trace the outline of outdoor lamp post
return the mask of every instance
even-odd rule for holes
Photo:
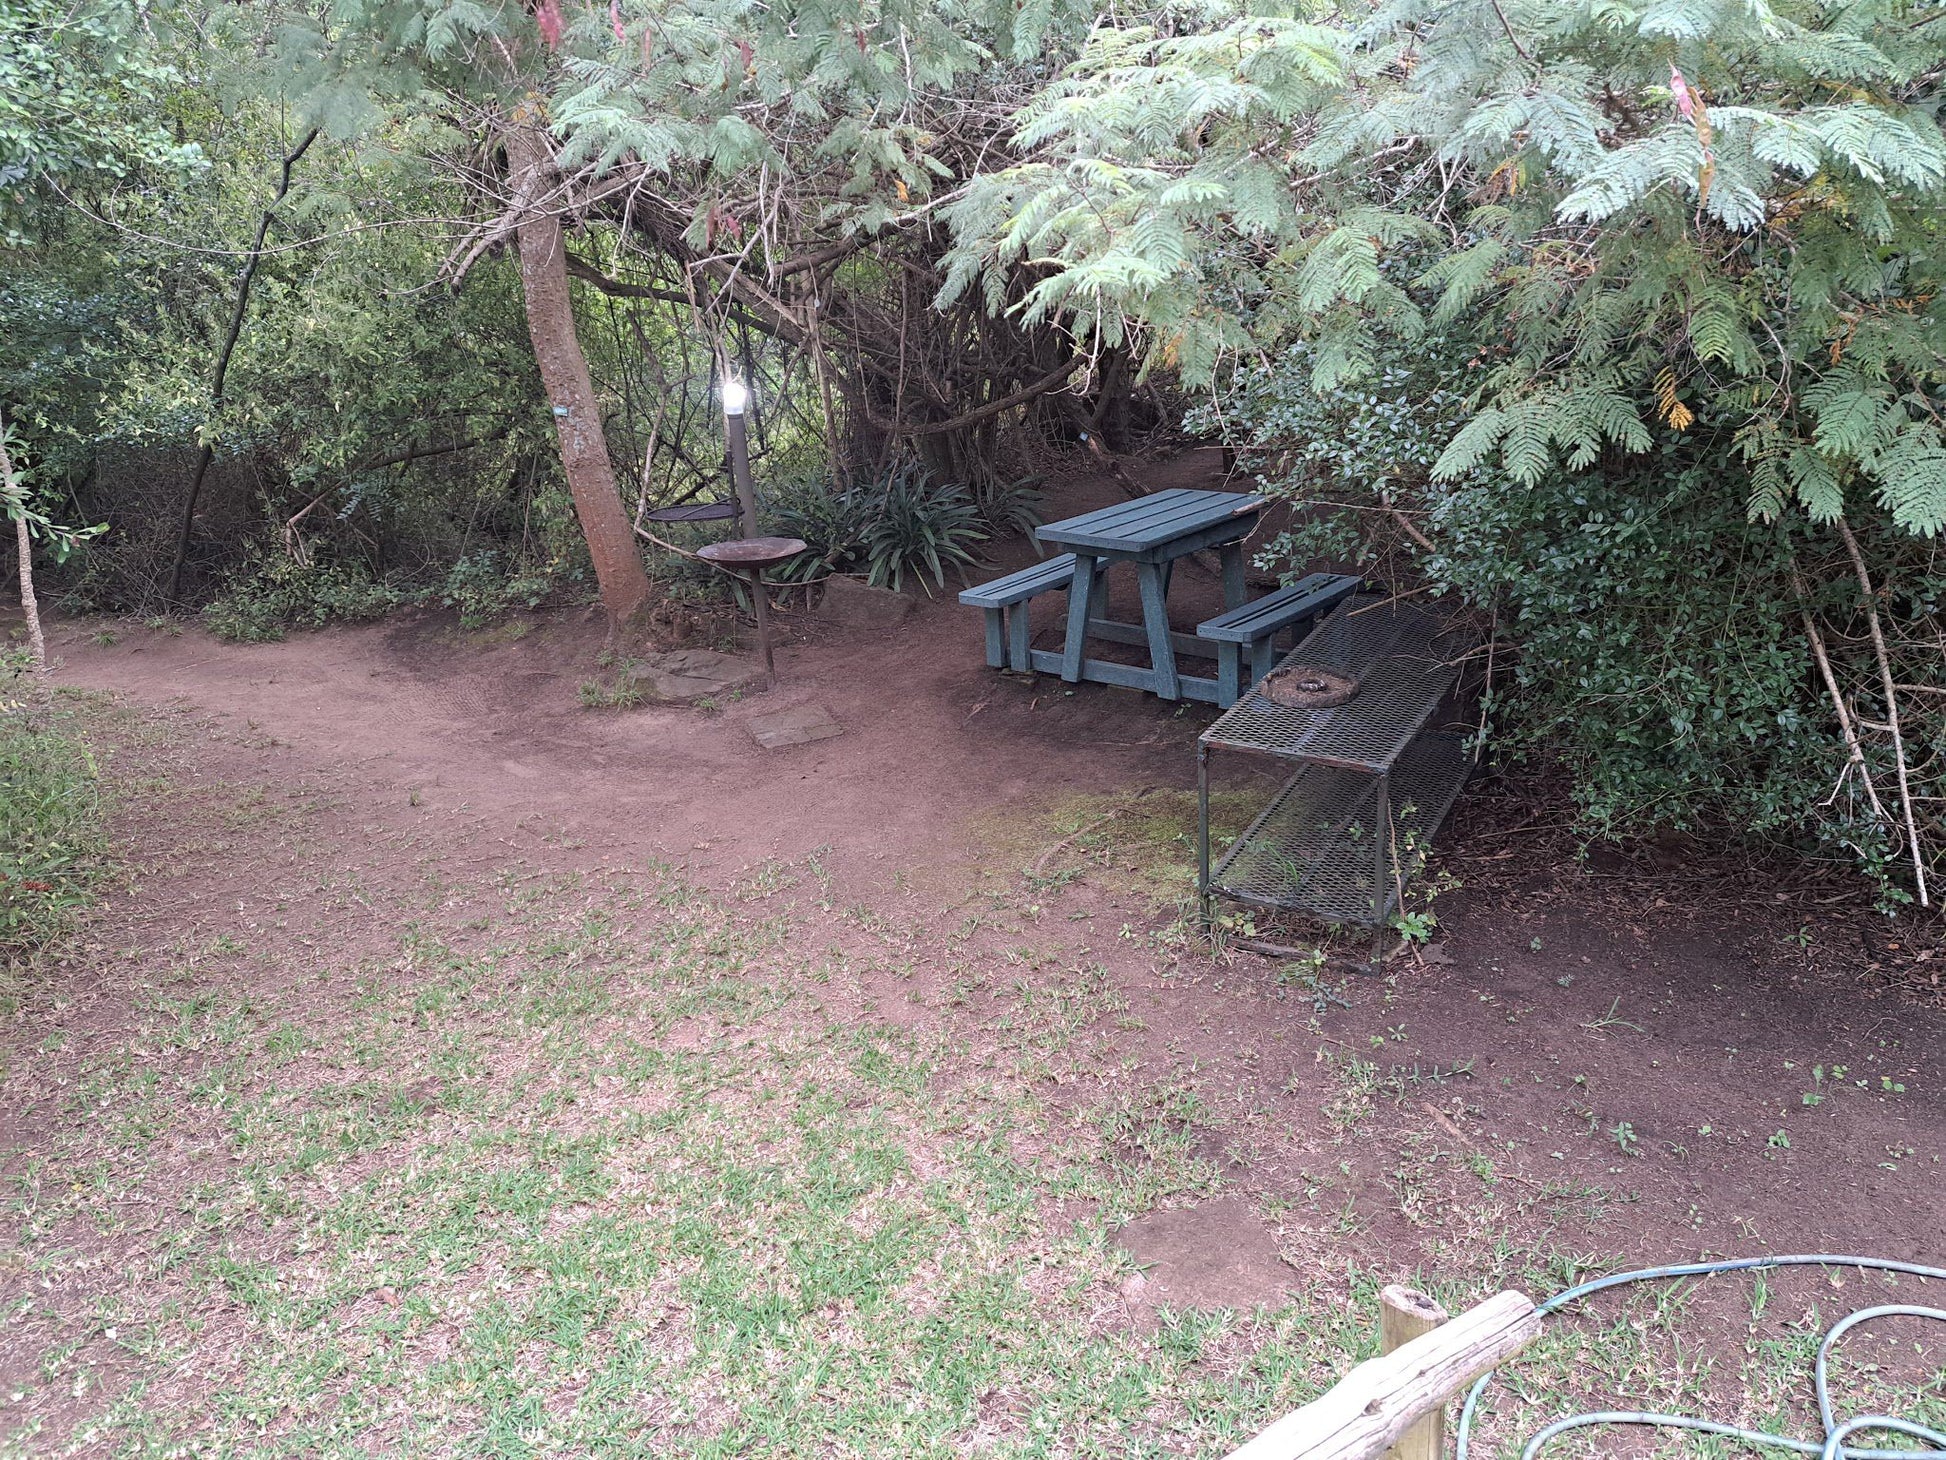
[[[696,555],[746,582],[749,591],[765,668],[774,676],[775,666],[768,621],[767,589],[763,579],[764,569],[783,563],[806,551],[803,540],[759,536],[756,504],[750,470],[745,414],[751,396],[748,388],[740,381],[726,375],[720,387],[733,479],[740,510],[741,538],[703,546]]]
[[[745,414],[751,394],[742,382],[732,377],[726,377],[721,384],[721,400],[726,419],[726,430],[735,492],[738,500],[742,536],[752,539],[758,535],[757,510],[749,463],[748,440]]]

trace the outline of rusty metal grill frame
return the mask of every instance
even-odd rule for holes
[[[1378,778],[1333,765],[1313,764],[1298,770],[1217,862],[1211,873],[1211,890],[1243,903],[1307,912],[1334,923],[1379,927],[1398,909],[1397,879],[1386,878],[1383,905],[1374,916],[1373,837],[1377,835]],[[1464,736],[1429,732],[1416,738],[1402,753],[1390,777],[1389,795],[1394,847],[1424,847],[1450,809],[1474,764]]]
[[[1455,683],[1470,638],[1424,606],[1364,596],[1346,600],[1280,661],[1279,668],[1310,664],[1357,678],[1359,690],[1346,705],[1307,710],[1278,704],[1253,687],[1198,739],[1200,891],[1206,926],[1215,895],[1254,905],[1303,911],[1333,923],[1369,926],[1374,930],[1373,968],[1379,966],[1385,925],[1398,906],[1400,886],[1409,873],[1393,860],[1409,846],[1424,849],[1452,806],[1476,761],[1467,736],[1426,730]],[[1218,748],[1300,762],[1299,768],[1212,869],[1208,825],[1208,767]]]
[[[1204,732],[1203,743],[1253,753],[1298,758],[1374,774],[1387,771],[1426,724],[1458,676],[1455,662],[1466,646],[1464,637],[1445,629],[1438,619],[1423,609],[1357,596],[1339,607],[1279,662],[1279,666],[1312,665],[1332,669],[1359,680],[1359,691],[1347,706],[1310,710],[1279,705],[1255,687]]]

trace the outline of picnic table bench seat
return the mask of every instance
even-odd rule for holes
[[[1028,603],[1042,593],[1070,588],[1076,569],[1076,555],[1069,553],[1052,557],[992,581],[963,590],[957,598],[962,605],[982,608],[985,612],[987,662],[990,667],[1029,672],[1031,667]]]
[[[1219,705],[1232,705],[1243,691],[1242,662],[1245,648],[1249,651],[1251,684],[1261,680],[1273,667],[1275,635],[1317,617],[1357,590],[1361,580],[1340,574],[1314,573],[1292,584],[1200,623],[1196,635],[1217,644]]]

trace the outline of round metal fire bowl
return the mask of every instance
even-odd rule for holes
[[[804,552],[808,545],[801,539],[777,537],[736,538],[700,547],[697,551],[697,557],[727,570],[754,573],[786,561]]]

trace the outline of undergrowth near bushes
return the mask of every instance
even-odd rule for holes
[[[995,485],[978,494],[962,484],[935,482],[925,466],[903,460],[879,476],[839,488],[818,477],[802,477],[779,485],[764,506],[772,529],[807,542],[807,551],[783,566],[776,575],[784,581],[807,581],[833,574],[856,574],[874,585],[901,591],[910,578],[929,592],[943,586],[949,569],[963,576],[976,564],[980,545],[997,535],[1026,530],[1039,524],[1040,497],[1029,482]]]
[[[0,673],[0,953],[10,958],[31,954],[66,930],[74,913],[88,901],[105,852],[102,797],[97,764],[72,710],[30,699],[17,668]]]
[[[557,589],[556,575],[541,568],[508,562],[496,551],[479,551],[460,558],[434,585],[414,587],[381,580],[359,563],[301,562],[267,552],[253,552],[201,615],[206,626],[219,637],[238,642],[280,641],[289,629],[374,620],[408,605],[433,605],[457,610],[462,628],[482,628],[517,607],[535,607]]]

